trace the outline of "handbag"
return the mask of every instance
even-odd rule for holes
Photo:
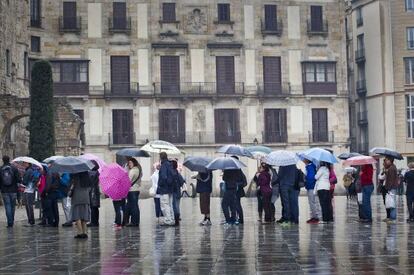
[[[396,208],[394,207],[396,207],[395,202],[395,194],[393,194],[389,192],[386,194],[385,201],[385,205],[386,209]]]
[[[149,190],[149,194],[151,197],[155,197],[156,193],[156,191],[154,187],[152,186]]]
[[[357,198],[358,204],[362,204],[363,196],[364,195],[360,192],[358,193],[357,194]]]

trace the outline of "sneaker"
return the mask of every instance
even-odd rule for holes
[[[280,224],[286,222],[283,218],[280,219],[275,222],[278,223]]]
[[[386,223],[389,225],[394,224],[397,222],[394,220],[389,219]]]
[[[316,219],[312,218],[308,220],[305,222],[309,224],[311,223]]]
[[[122,225],[115,224],[114,227],[116,229],[122,229]]]
[[[207,226],[211,225],[211,221],[207,219],[205,219],[199,223],[201,226]]]
[[[388,222],[389,220],[389,218],[386,218],[381,221],[385,222]]]
[[[72,227],[73,223],[72,225],[72,222],[67,222],[61,225],[64,227]]]
[[[313,218],[312,221],[309,222],[309,224],[318,224],[319,223],[319,219]]]

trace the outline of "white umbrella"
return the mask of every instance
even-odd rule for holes
[[[270,165],[275,166],[283,166],[296,165],[298,161],[298,159],[295,153],[287,151],[281,150],[277,151],[272,152],[264,158],[264,162]]]
[[[156,140],[149,142],[140,148],[140,149],[148,152],[157,153],[164,152],[168,154],[175,155],[181,154],[181,152],[176,146],[171,143],[161,140]]]
[[[23,157],[19,157],[15,158],[12,162],[22,163],[21,162],[29,163],[38,167],[42,169],[43,169],[43,168],[40,162],[30,157],[25,156]]]

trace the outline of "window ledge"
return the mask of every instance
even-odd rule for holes
[[[217,25],[217,24],[228,25],[234,25],[235,22],[233,21],[223,21],[215,20],[217,21],[212,22]]]
[[[178,24],[181,22],[177,20],[159,20],[159,23],[162,24]]]

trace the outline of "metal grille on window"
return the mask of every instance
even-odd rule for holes
[[[278,30],[277,29],[277,6],[275,5],[265,5],[265,30],[274,31]]]

